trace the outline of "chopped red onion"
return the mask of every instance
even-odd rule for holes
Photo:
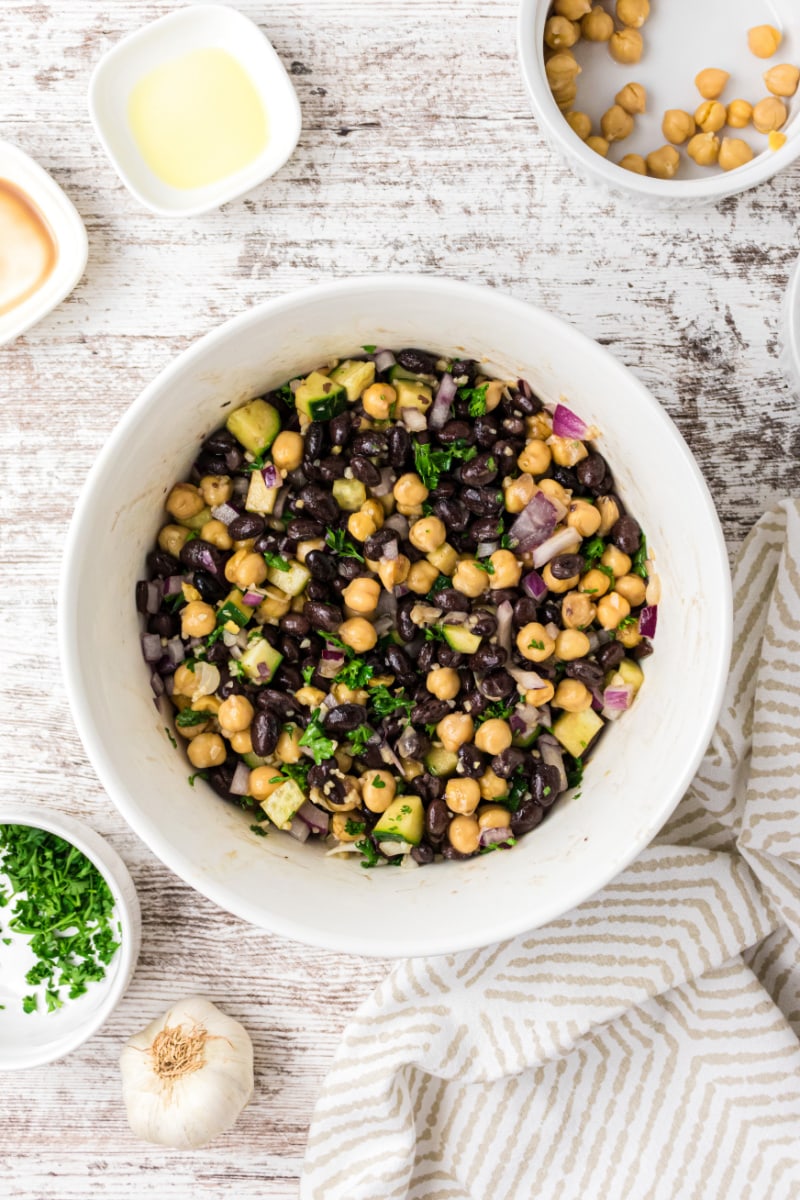
[[[283,481],[280,473],[273,463],[267,463],[261,470],[262,477],[267,488],[277,488],[281,487]]]
[[[497,608],[496,612],[497,624],[497,643],[511,658],[512,650],[512,634],[513,608],[510,601],[504,600]]]
[[[558,791],[563,791],[568,787],[568,781],[564,765],[562,748],[554,741],[546,737],[540,737],[538,744],[542,759],[546,765],[554,766],[558,769],[560,777]]]
[[[403,407],[400,412],[401,418],[404,425],[411,432],[421,432],[427,428],[427,419],[425,413],[418,409],[411,407]]]
[[[269,671],[266,663],[262,662],[258,662],[257,667],[260,678],[264,679],[269,676]]]
[[[164,596],[176,595],[182,592],[182,587],[185,579],[179,575],[174,575],[169,577],[165,580],[164,587]]]
[[[176,635],[168,641],[166,646],[167,652],[173,664],[177,666],[185,660],[185,650],[181,637]]]
[[[250,769],[246,763],[240,761],[236,767],[229,786],[229,791],[234,795],[247,795],[249,791],[249,787]]]
[[[392,540],[384,544],[384,545],[381,549],[381,557],[390,561],[397,559],[399,552],[398,544],[396,540]]]
[[[518,735],[527,736],[533,733],[540,723],[541,715],[537,708],[529,704],[525,704],[517,707],[509,718],[509,725],[513,732]]]
[[[372,496],[377,497],[387,496],[392,490],[396,479],[395,471],[390,467],[385,467],[380,470],[381,478],[379,483],[370,489]]]
[[[531,571],[521,578],[521,586],[529,596],[537,602],[543,600],[547,593],[548,589],[546,584],[539,573],[535,571]]]
[[[449,418],[452,404],[456,397],[457,389],[453,376],[446,372],[442,378],[431,408],[428,414],[427,420],[429,428],[434,429],[442,428]]]
[[[410,588],[405,584],[399,584],[394,587],[393,594],[396,599],[398,599],[410,593]],[[408,650],[408,644],[405,649]]]
[[[549,728],[552,726],[552,718],[551,709],[549,704],[543,704],[538,708],[539,716],[539,721],[540,725]]]
[[[376,371],[380,373],[387,371],[396,364],[396,359],[394,355],[389,349],[379,349],[371,356],[375,363]]]
[[[408,725],[401,734],[396,744],[397,753],[404,758],[414,757],[420,751],[420,735],[412,725]]]
[[[158,613],[161,604],[162,594],[162,584],[158,581],[149,581],[147,585],[146,612],[150,615]]]
[[[574,528],[568,527],[561,530],[536,547],[533,554],[533,563],[535,568],[541,568],[553,558],[560,554],[565,553],[575,548],[581,541],[580,535]]]
[[[402,513],[394,513],[384,521],[383,529],[391,529],[398,533],[401,540],[404,540],[408,535],[410,526],[408,519]]]
[[[375,630],[377,637],[381,637],[392,629],[395,623],[396,615],[387,613],[373,620],[373,626]]]
[[[545,681],[534,671],[521,668],[508,664],[505,668],[512,676],[518,684],[527,690],[537,689],[545,686]]]
[[[658,610],[657,605],[643,607],[640,612],[638,629],[640,634],[644,637],[652,638],[656,632]]]
[[[329,814],[319,808],[309,801],[307,799],[297,812],[297,816],[303,820],[310,828],[312,832],[320,834],[322,836],[327,836],[329,829]]]
[[[196,544],[195,556],[201,567],[215,578],[219,578],[222,568],[215,560],[210,546],[200,540]]]
[[[602,715],[611,720],[615,720],[631,706],[633,695],[633,689],[631,685],[624,684],[616,685],[612,684],[604,690],[602,698],[603,702]]]
[[[480,837],[480,843],[481,847],[500,844],[508,841],[513,837],[511,827],[497,827],[482,830]]]
[[[290,494],[291,489],[288,486],[280,487],[271,515],[273,519],[279,520],[283,515],[284,510]]]
[[[476,549],[476,556],[479,558],[485,558],[491,556],[499,547],[499,541],[490,541],[488,542],[479,542]]]
[[[581,418],[564,405],[558,403],[553,415],[553,433],[557,436],[571,439],[584,440],[591,435],[589,428]]]
[[[228,503],[223,503],[212,508],[211,512],[213,517],[227,526],[240,515],[236,509]]]
[[[533,497],[519,515],[510,528],[510,537],[515,540],[517,550],[522,553],[533,550],[548,540],[552,535],[558,520],[558,514],[555,505],[543,492],[539,491]]]
[[[162,697],[165,691],[165,682],[157,672],[153,672],[151,676],[151,686],[155,697],[157,698]]]
[[[248,589],[242,597],[242,602],[249,607],[258,607],[264,598],[262,594]]]
[[[306,842],[311,832],[309,825],[303,820],[295,816],[292,819],[287,831],[294,838],[302,843]]]
[[[162,648],[160,635],[148,633],[141,633],[141,642],[142,650],[145,661],[152,664],[158,662],[162,656]]]
[[[326,711],[336,706],[338,702],[332,693],[328,693],[323,699],[320,705],[320,707]]]
[[[342,650],[330,647],[326,647],[322,652],[320,663],[318,668],[319,673],[323,678],[332,679],[344,664],[345,656]]]
[[[388,591],[382,587],[375,613],[376,616],[382,616],[388,614],[394,617],[397,611],[397,597],[394,591]]]

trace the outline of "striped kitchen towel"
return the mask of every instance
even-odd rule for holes
[[[783,502],[760,520],[744,545],[734,576],[735,625],[732,667],[721,718],[694,784],[657,840],[615,881],[572,913],[532,933],[481,951],[399,964],[350,1022],[319,1099],[309,1137],[301,1194],[304,1200],[712,1200],[798,1200],[800,1183],[800,502]]]

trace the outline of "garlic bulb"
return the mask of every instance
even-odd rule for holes
[[[177,1148],[200,1147],[230,1128],[250,1099],[253,1089],[253,1050],[247,1031],[206,999],[193,997],[180,1001],[129,1041],[120,1057],[124,1099],[131,1130],[146,1141]]]

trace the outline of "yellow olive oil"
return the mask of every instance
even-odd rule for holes
[[[128,120],[138,148],[149,168],[165,183],[177,189],[188,190],[212,184],[245,168],[262,152],[268,141],[268,119],[260,96],[250,76],[234,56],[221,49],[210,48],[197,50],[162,64],[149,72],[134,86],[128,101]]]
[[[47,221],[29,196],[18,187],[6,180],[0,178],[0,315],[5,314],[26,300],[42,286],[54,269],[58,255],[56,241]]]

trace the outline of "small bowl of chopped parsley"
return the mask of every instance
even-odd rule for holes
[[[137,961],[140,941],[140,916],[137,896],[127,868],[112,847],[83,822],[39,806],[0,805],[0,1070],[22,1069],[53,1061],[74,1050],[101,1027],[126,990]]]

